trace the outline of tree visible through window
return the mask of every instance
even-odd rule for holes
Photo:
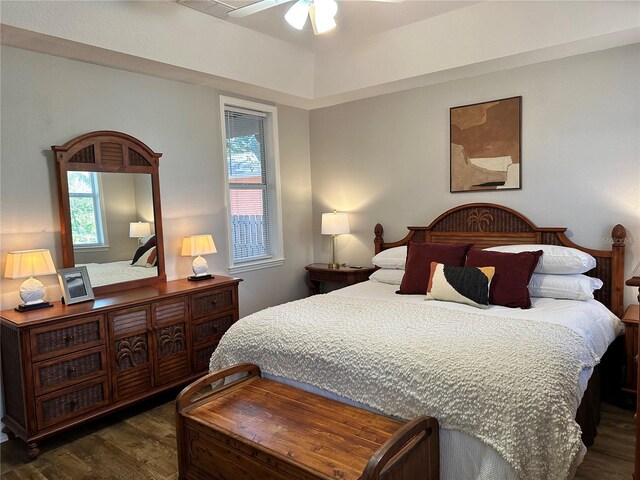
[[[95,172],[88,172],[74,171],[68,173],[68,184],[72,229],[73,245],[80,247],[102,246],[105,244],[100,201],[100,194],[97,175]]]

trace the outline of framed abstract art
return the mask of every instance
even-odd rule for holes
[[[450,192],[457,192],[493,190],[509,190],[521,188],[521,113],[522,96],[450,108]]]

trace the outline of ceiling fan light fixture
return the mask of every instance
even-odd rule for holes
[[[302,30],[306,22],[307,17],[309,12],[311,2],[308,0],[298,0],[287,12],[285,15],[285,20],[293,27],[299,30]]]
[[[335,16],[337,12],[337,4],[335,0],[314,0],[309,12],[314,32],[317,35],[326,33],[336,28]]]
[[[313,30],[316,35],[327,33],[331,31],[336,28],[336,23],[334,17],[324,17],[316,15],[312,19]]]

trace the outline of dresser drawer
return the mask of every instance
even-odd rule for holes
[[[117,310],[109,314],[109,321],[111,330],[113,334],[114,338],[119,338],[149,331],[150,307],[148,304],[125,309]]]
[[[40,395],[65,387],[80,383],[107,373],[106,347],[102,346],[67,355],[50,360],[40,362],[33,364],[33,374],[35,394]]]
[[[203,344],[202,345],[194,346],[192,359],[193,365],[193,371],[194,373],[208,370],[209,366],[210,357],[217,347],[219,341],[214,341],[214,342]]]
[[[32,329],[30,333],[32,360],[37,361],[95,346],[105,344],[105,328],[103,315],[94,315],[96,316],[85,317],[52,325]]]
[[[211,318],[202,319],[198,320],[192,324],[192,340],[194,344],[198,344],[215,340],[219,341],[221,337],[233,324],[236,320],[235,312],[231,311]]]
[[[36,416],[39,429],[43,429],[56,424],[64,422],[83,415],[108,404],[109,403],[108,390],[108,381],[107,377],[100,377],[100,378],[72,387],[43,396],[36,398]]]
[[[152,320],[154,326],[165,326],[188,321],[187,320],[189,311],[188,306],[188,296],[178,298],[152,304]]]
[[[192,319],[195,320],[219,313],[234,309],[235,304],[234,300],[235,292],[233,288],[222,289],[202,292],[191,296],[191,305]]]

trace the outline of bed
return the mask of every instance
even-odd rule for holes
[[[105,263],[95,263],[81,264],[78,266],[85,266],[88,272],[92,287],[97,287],[122,282],[155,277],[159,274],[156,266],[148,267],[144,267],[131,265],[131,260],[125,260]]]
[[[621,330],[624,243],[626,232],[619,224],[613,228],[611,250],[594,250],[577,246],[566,237],[564,228],[539,228],[520,213],[495,204],[468,204],[446,211],[427,227],[408,227],[409,233],[397,242],[384,242],[382,225],[375,226],[375,253],[412,242],[426,243],[473,243],[475,248],[520,244],[566,245],[588,253],[596,259],[596,267],[586,273],[605,282],[592,301],[533,299],[533,308],[524,310],[493,306],[485,310],[448,302],[426,301],[423,295],[395,295],[396,286],[370,281],[330,293],[267,309],[240,320],[226,333],[210,360],[212,371],[243,361],[259,365],[265,376],[339,400],[403,419],[422,413],[436,417],[441,425],[441,479],[516,479],[535,480],[572,478],[594,434],[599,415],[599,391],[597,367],[605,351]]]

